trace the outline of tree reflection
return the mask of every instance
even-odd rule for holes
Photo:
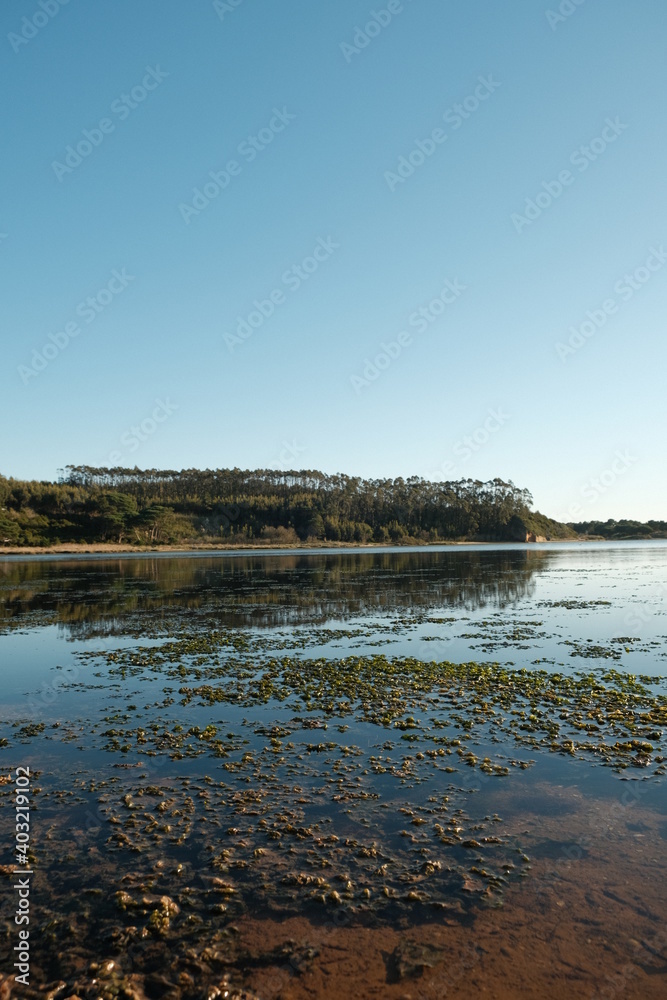
[[[473,609],[489,606],[499,609],[532,595],[535,575],[547,569],[557,552],[536,549],[470,550],[459,549],[444,551],[367,552],[207,557],[108,558],[89,560],[0,562],[0,621],[3,627],[57,623],[74,638],[103,635],[137,634],[143,628],[185,628],[190,618],[211,626],[286,626],[390,613],[425,612],[432,608]]]

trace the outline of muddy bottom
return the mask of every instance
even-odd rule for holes
[[[212,918],[192,929],[179,921],[159,935],[132,933],[137,911],[119,912],[113,932],[101,934],[95,950],[72,939],[61,951],[59,980],[39,975],[39,955],[47,949],[51,925],[41,927],[42,940],[35,941],[36,966],[29,990],[15,985],[11,977],[0,980],[0,998],[27,997],[137,1000],[195,998],[238,1000],[342,1000],[350,997],[431,1000],[478,997],[565,1000],[663,1000],[667,995],[666,850],[660,835],[665,817],[630,795],[625,806],[620,799],[589,799],[577,786],[536,786],[534,800],[537,805],[550,804],[546,815],[536,811],[523,791],[504,793],[509,833],[522,839],[530,856],[524,876],[491,905],[467,908],[452,904],[425,920],[422,911],[404,912],[391,922],[356,909],[330,906],[308,916],[250,911],[214,926]],[[152,900],[180,899],[182,918],[188,891],[172,876],[167,876]]]
[[[469,925],[454,919],[402,928],[337,927],[334,920],[321,927],[299,918],[282,921],[252,920],[238,922],[240,945],[250,953],[283,945],[288,940],[318,953],[306,969],[275,968],[250,971],[246,982],[261,997],[289,1000],[354,997],[429,1000],[469,997],[582,1000],[663,1000],[667,995],[667,941],[664,849],[656,858],[656,833],[661,821],[654,813],[637,811],[610,829],[608,809],[600,804],[592,810],[582,809],[579,825],[568,822],[568,830],[579,838],[563,842],[561,822],[528,815],[513,818],[517,830],[539,825],[544,844],[551,843],[554,851],[537,850],[532,854],[530,878],[507,892],[502,908],[480,910]],[[598,821],[597,840],[590,836],[591,820]]]
[[[256,971],[248,980],[259,997],[298,1000],[312,998],[382,997],[421,1000],[474,997],[567,1000],[620,997],[641,1000],[663,1000],[667,993],[667,938],[652,902],[657,906],[661,900],[638,897],[625,883],[598,883],[592,872],[581,873],[588,885],[568,882],[563,887],[569,902],[555,898],[547,902],[528,889],[502,911],[487,911],[477,919],[473,933],[464,927],[427,925],[402,932],[391,930],[317,928],[298,918],[279,924],[269,921],[253,921],[239,927],[245,948],[277,946],[287,939],[306,942],[319,953],[309,970],[296,975],[288,968]]]

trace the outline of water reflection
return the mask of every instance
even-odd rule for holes
[[[161,614],[166,608],[189,611],[212,624],[279,626],[393,611],[425,609],[437,605],[470,610],[490,606],[501,608],[532,596],[535,576],[545,571],[558,553],[544,550],[501,550],[431,551],[263,556],[158,558],[13,562],[0,563],[0,622],[7,624],[20,616],[60,624],[74,637],[121,633],[137,614]]]

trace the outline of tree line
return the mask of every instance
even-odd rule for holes
[[[667,521],[661,520],[651,520],[644,522],[628,519],[617,520],[611,519],[606,521],[590,521],[574,523],[570,526],[578,533],[585,536],[610,540],[629,540],[634,539],[667,538]]]
[[[56,482],[24,481],[0,476],[0,544],[37,546],[79,542],[162,543],[296,544],[302,542],[401,543],[458,540],[524,540],[529,532],[549,537],[567,537],[571,530],[533,511],[531,493],[499,478],[485,482],[469,479],[451,482],[431,482],[418,477],[390,479],[365,479],[341,474],[329,475],[316,470],[293,471],[224,469],[150,470],[66,466]]]

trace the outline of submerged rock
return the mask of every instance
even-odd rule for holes
[[[394,950],[388,961],[388,971],[391,982],[399,982],[404,979],[421,976],[426,968],[433,968],[445,961],[448,956],[448,950],[439,946],[428,944],[423,944],[409,940],[404,940]]]

